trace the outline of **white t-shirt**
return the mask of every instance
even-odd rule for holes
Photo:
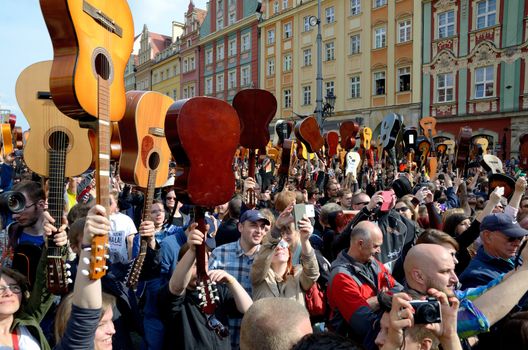
[[[128,216],[119,212],[111,215],[110,216],[111,229],[109,233],[109,251],[110,261],[114,263],[128,263],[127,238],[129,235],[133,235],[137,233],[137,230],[132,219]]]
[[[18,337],[18,341],[19,349],[22,350],[40,350],[40,345],[36,339],[31,335],[28,329],[24,326],[19,326],[17,329]]]

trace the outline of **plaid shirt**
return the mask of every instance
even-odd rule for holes
[[[504,274],[502,274],[490,282],[486,285],[473,288],[469,288],[463,291],[457,290],[455,292],[456,297],[460,300],[459,310],[457,316],[457,332],[460,338],[468,338],[475,335],[489,331],[490,326],[489,321],[485,315],[471,302],[480,296],[489,289],[498,284],[502,281]]]
[[[244,288],[252,298],[252,285],[250,275],[252,264],[258,250],[251,256],[246,255],[240,244],[240,240],[236,240],[238,241],[226,244],[214,249],[209,259],[209,270],[217,269],[224,270],[234,277]],[[239,345],[241,318],[229,318],[229,325],[231,340],[232,349],[238,349]]]

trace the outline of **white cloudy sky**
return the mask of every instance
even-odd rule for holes
[[[35,0],[0,0],[0,108],[11,109],[17,116],[17,124],[22,126],[25,131],[28,125],[17,104],[15,96],[15,86],[17,77],[24,68],[36,62],[43,60],[49,60],[53,58],[52,45],[40,10],[39,1]],[[171,24],[172,20],[183,21],[183,15],[189,5],[189,0],[128,0],[134,20],[134,25],[136,33],[140,32],[145,23],[151,31],[171,35]],[[205,10],[207,0],[194,0],[194,5]]]

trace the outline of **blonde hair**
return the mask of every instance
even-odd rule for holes
[[[71,293],[63,299],[61,303],[57,309],[55,320],[54,330],[54,334],[57,344],[64,335],[66,331],[68,321],[70,317],[73,303],[73,293]],[[101,312],[100,319],[102,319],[106,311],[114,307],[116,303],[116,298],[109,294],[102,292],[102,308]]]
[[[296,192],[287,190],[279,193],[277,195],[275,199],[275,208],[279,213],[283,211],[287,207],[291,204],[296,202]]]

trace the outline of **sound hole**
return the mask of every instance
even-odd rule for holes
[[[55,131],[50,135],[49,140],[49,145],[51,149],[56,150],[62,150],[67,148],[69,144],[69,138],[67,134],[65,132],[61,131]]]
[[[100,76],[105,80],[108,80],[110,76],[110,64],[107,58],[104,54],[100,53],[95,57],[95,67],[96,73]]]
[[[158,165],[159,167],[160,159],[159,155],[157,152],[153,152],[149,157],[148,162],[150,170],[151,169],[157,169]]]

